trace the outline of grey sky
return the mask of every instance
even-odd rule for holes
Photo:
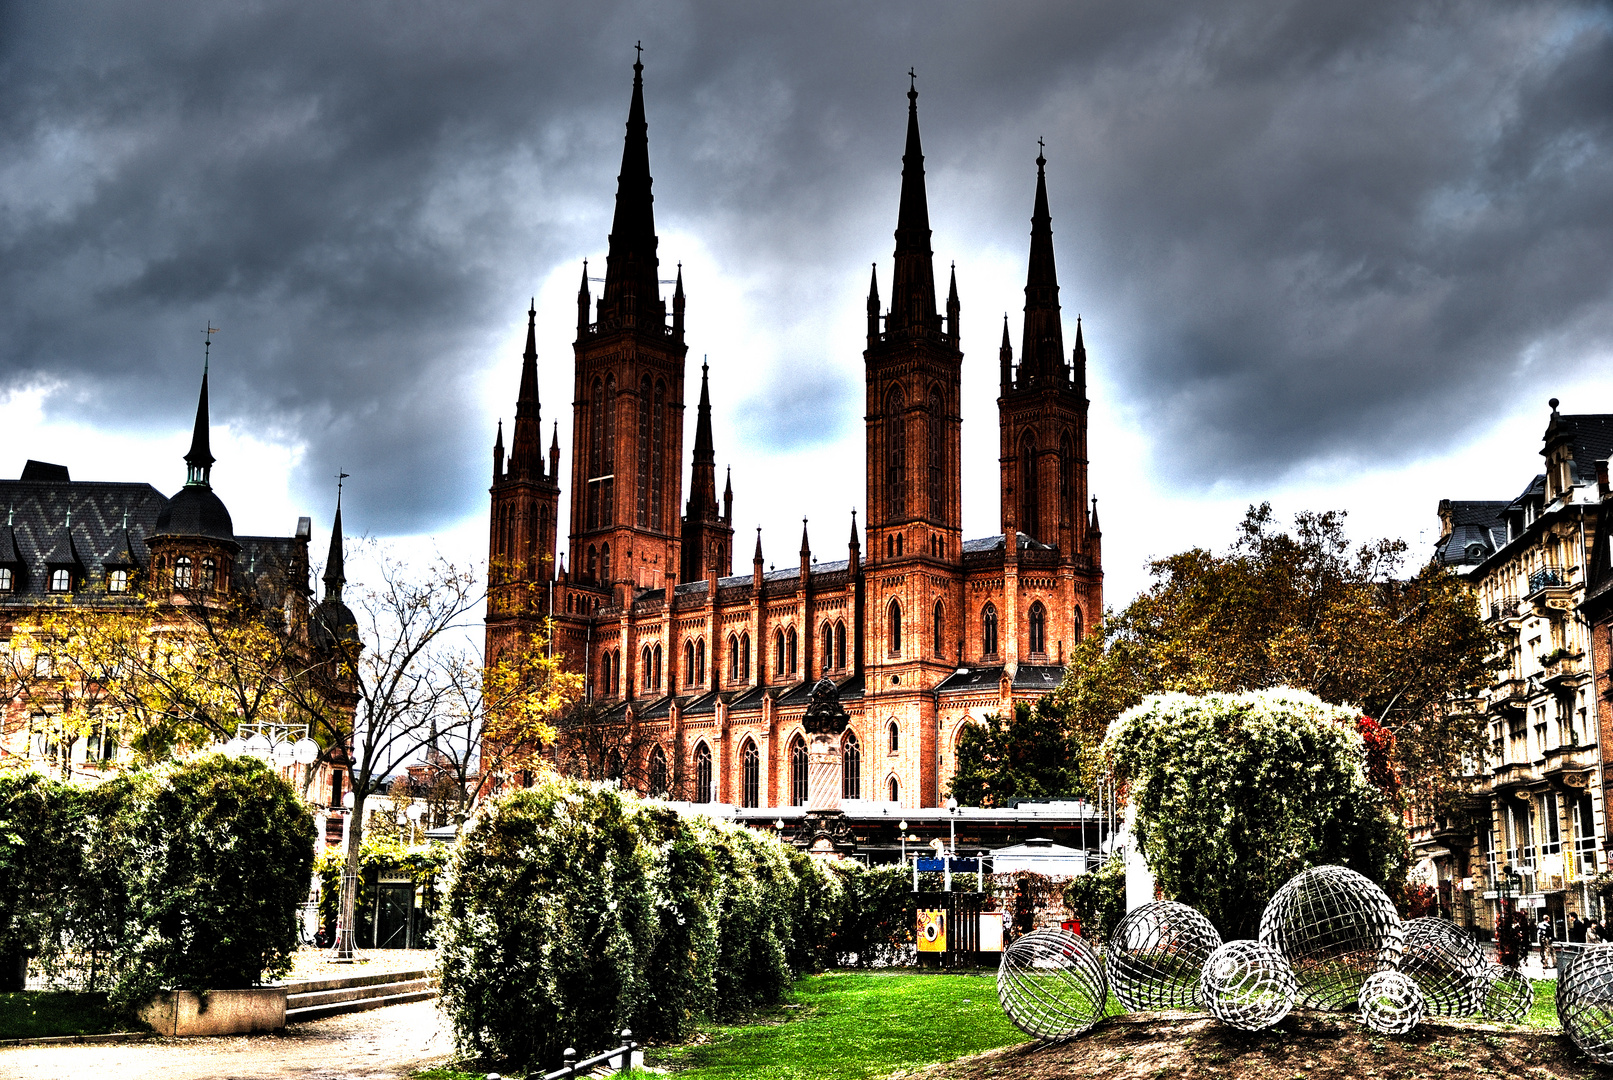
[[[324,501],[332,462],[355,474],[349,518],[377,532],[420,533],[463,518],[484,505],[494,400],[514,399],[517,370],[511,342],[529,296],[605,248],[635,41],[642,40],[664,278],[681,254],[666,237],[696,237],[727,282],[691,280],[691,356],[711,352],[719,403],[718,460],[860,445],[860,301],[874,260],[888,289],[908,65],[916,66],[938,266],[958,260],[968,364],[984,373],[970,422],[989,458],[996,342],[1008,308],[1016,342],[1037,137],[1044,137],[1068,337],[1080,311],[1113,409],[1146,433],[1146,472],[1177,490],[1256,489],[1327,461],[1373,466],[1442,449],[1503,408],[1540,368],[1605,360],[1613,331],[1613,17],[1606,5],[1506,3],[1124,3],[914,4],[0,4],[0,393],[50,378],[49,414],[136,433],[183,428],[194,401],[204,320],[222,325],[213,386],[215,417],[306,448],[293,489]],[[569,325],[543,328],[544,417],[569,413]],[[994,490],[969,496],[986,531],[995,526]],[[861,471],[824,505],[861,503]]]

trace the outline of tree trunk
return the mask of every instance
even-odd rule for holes
[[[350,962],[359,958],[355,940],[356,897],[363,829],[363,812],[366,799],[362,784],[355,784],[352,789],[354,801],[348,828],[348,841],[340,888],[340,906],[332,958]]]

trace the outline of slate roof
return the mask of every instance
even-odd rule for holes
[[[1002,549],[1004,545],[1004,535],[1000,534],[962,542],[963,553],[977,553]],[[1055,551],[1054,546],[1036,540],[1020,531],[1017,535],[1019,550]]]
[[[1506,543],[1505,513],[1511,504],[1501,501],[1463,501],[1453,500],[1449,503],[1453,530],[1439,545],[1435,555],[1443,564],[1449,566],[1469,566],[1481,563]]]
[[[146,541],[171,501],[149,484],[71,480],[65,467],[30,461],[23,474],[30,479],[0,480],[0,566],[9,566],[16,575],[12,593],[0,593],[0,604],[31,605],[48,596],[49,571],[54,568],[72,568],[80,583],[104,583],[107,571],[119,568],[140,570],[150,565],[150,553]],[[238,588],[253,587],[265,602],[275,604],[291,570],[300,563],[302,537],[235,537],[241,548],[233,577]],[[306,534],[306,519],[300,520],[298,532]],[[306,581],[294,583],[306,590]]]
[[[1597,476],[1596,462],[1613,457],[1613,414],[1574,414],[1560,416],[1561,420],[1572,424],[1573,459],[1579,483],[1594,483]]]
[[[109,568],[149,565],[149,552],[143,539],[154,530],[157,518],[169,500],[149,484],[21,479],[0,481],[0,564],[9,564],[17,576],[12,593],[0,594],[0,603],[36,603],[47,594],[51,564],[70,568],[98,582]],[[41,468],[30,468],[28,476],[48,475]]]
[[[936,688],[938,693],[955,692],[972,692],[976,693],[993,690],[998,686],[1004,670],[1004,665],[960,668],[945,680]],[[1049,691],[1057,688],[1063,680],[1066,667],[1055,665],[1036,665],[1020,664],[1013,680],[1013,690],[1030,690]]]

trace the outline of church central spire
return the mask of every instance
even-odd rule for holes
[[[903,158],[902,187],[897,226],[892,304],[887,330],[891,332],[934,329],[938,322],[922,149],[916,108],[917,94],[915,81],[908,92],[909,106],[906,146]]]
[[[1053,246],[1050,214],[1046,187],[1044,146],[1039,140],[1039,153],[1036,161],[1038,172],[1033,209],[1031,239],[1025,294],[1026,299],[1020,362],[1021,386],[1033,385],[1052,386],[1063,382],[1063,353],[1059,295]]]
[[[627,325],[642,324],[660,325],[664,318],[664,306],[659,298],[657,245],[643,92],[642,61],[636,61],[630,109],[628,118],[612,228],[609,240],[606,275],[601,306],[601,317],[615,316]]]
[[[209,396],[208,389],[208,362],[204,359],[204,373],[201,385],[191,445],[185,456],[187,467],[187,485],[210,487],[210,467],[216,460],[210,452]]]

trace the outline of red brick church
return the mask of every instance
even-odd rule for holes
[[[969,540],[961,531],[959,298],[954,274],[943,312],[937,298],[916,100],[911,88],[889,307],[882,311],[877,266],[866,305],[866,509],[860,531],[854,514],[843,559],[816,561],[804,526],[797,566],[766,572],[759,531],[750,570],[734,575],[733,490],[727,483],[719,503],[708,372],[702,367],[688,501],[684,504],[685,297],[680,269],[668,311],[660,290],[641,64],[636,68],[602,295],[594,299],[584,265],[574,348],[573,443],[564,485],[557,432],[544,454],[536,373],[535,312],[531,312],[509,453],[501,426],[493,454],[487,655],[491,658],[554,616],[554,648],[587,675],[588,696],[606,708],[605,720],[651,732],[632,771],[653,793],[753,807],[789,807],[806,802],[806,745],[799,722],[815,680],[833,678],[852,723],[842,739],[846,799],[935,807],[945,798],[963,725],[1055,689],[1070,649],[1102,611],[1101,533],[1088,489],[1085,353],[1078,321],[1073,351],[1065,353],[1043,159],[1038,157],[1022,337],[1017,363],[1005,320],[1000,355],[1001,531]],[[555,559],[562,489],[569,494],[569,558]]]

